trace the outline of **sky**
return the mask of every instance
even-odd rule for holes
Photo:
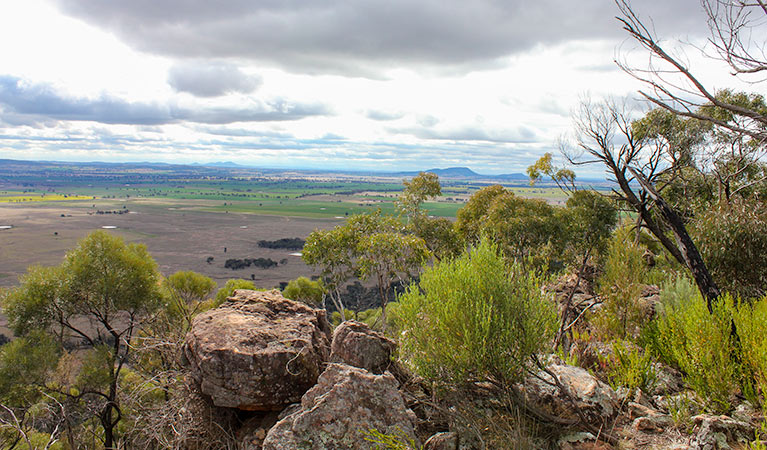
[[[205,0],[27,0],[2,2],[0,14],[0,158],[31,160],[197,163],[222,161],[267,168],[398,171],[463,166],[484,174],[519,173],[546,152],[557,152],[557,142],[571,130],[571,113],[583,98],[638,97],[639,83],[617,67],[613,60],[647,57],[627,37],[616,18],[617,8],[611,0],[354,0],[230,0],[226,2]],[[678,40],[703,47],[708,33],[703,12],[696,0],[644,0],[633,6],[673,47]],[[682,54],[697,68],[712,63],[694,52]]]

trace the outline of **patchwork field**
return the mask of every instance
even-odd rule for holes
[[[231,278],[253,279],[257,286],[267,288],[311,272],[299,257],[291,255],[292,251],[258,248],[257,241],[297,237],[305,238],[315,228],[328,228],[340,223],[340,219],[305,218],[235,213],[216,213],[196,210],[197,205],[186,205],[180,201],[169,207],[157,202],[139,200],[122,202],[118,205],[110,202],[90,200],[87,206],[73,203],[24,205],[0,204],[0,227],[13,227],[0,229],[0,286],[15,286],[19,275],[25,273],[27,267],[34,264],[53,265],[60,263],[66,252],[76,246],[78,241],[92,231],[108,227],[109,231],[121,236],[127,241],[144,243],[158,263],[163,274],[168,275],[179,270],[191,270],[202,273],[221,283]],[[227,258],[270,258],[276,261],[287,260],[276,268],[232,270],[223,267]],[[130,212],[122,214],[94,214],[92,210],[119,211],[123,206]],[[210,256],[214,258],[210,264],[206,262]]]

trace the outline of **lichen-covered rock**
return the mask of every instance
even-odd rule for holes
[[[580,419],[573,406],[579,409],[587,421],[597,426],[614,417],[618,410],[618,399],[616,394],[610,386],[598,380],[582,368],[563,364],[551,363],[547,367],[559,380],[569,393],[576,404],[574,406],[562,391],[552,384],[552,377],[544,371],[539,371],[537,375],[529,377],[520,388],[525,400],[534,407],[558,418],[574,422]]]
[[[384,434],[394,434],[409,439],[416,440],[413,424],[416,416],[407,409],[398,388],[398,383],[391,374],[376,375],[362,369],[342,364],[330,364],[320,377],[316,385],[303,396],[300,409],[282,419],[269,431],[263,444],[263,450],[292,450],[301,449],[310,450],[341,449],[358,450],[375,448],[375,444],[366,440],[366,433],[373,428]]]
[[[598,440],[593,434],[586,432],[575,433],[569,434],[560,438],[557,443],[560,450],[610,450],[613,448],[608,444]]]
[[[723,450],[733,448],[738,448],[753,439],[754,435],[754,426],[749,423],[743,422],[724,415],[718,416],[703,414],[691,418],[696,428],[690,447],[691,450]]]
[[[344,363],[356,367],[363,368],[371,372],[379,374],[384,372],[391,362],[391,356],[396,347],[395,343],[380,333],[373,330],[365,323],[350,320],[344,322],[335,329],[331,346],[331,362]]]
[[[250,410],[275,410],[298,401],[305,392],[314,385],[329,357],[330,329],[324,312],[285,298],[278,291],[262,292],[237,289],[231,298],[218,308],[202,313],[195,318],[186,339],[184,352],[192,373],[202,392],[210,397],[215,405]]]
[[[654,409],[640,403],[630,402],[628,404],[629,419],[633,419],[632,428],[637,431],[652,433],[659,433],[663,432],[673,425],[673,421],[670,415],[662,413]]]
[[[433,435],[425,442],[423,449],[426,450],[458,450],[458,435],[453,432],[441,432]]]

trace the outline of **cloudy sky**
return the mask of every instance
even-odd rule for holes
[[[465,165],[481,173],[519,172],[545,152],[555,150],[557,139],[570,128],[570,113],[582,96],[635,96],[638,85],[612,62],[633,49],[614,17],[618,12],[611,0],[351,0],[129,0],[25,0],[2,2],[0,16],[0,158],[92,161],[233,162],[264,167],[407,170]],[[641,0],[634,7],[665,37],[699,43],[706,38],[705,18],[696,0]]]

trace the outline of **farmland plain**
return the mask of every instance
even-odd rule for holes
[[[180,270],[192,270],[209,276],[220,284],[231,278],[252,279],[258,287],[268,288],[312,272],[293,251],[261,248],[257,241],[287,238],[306,238],[312,230],[329,228],[339,224],[349,215],[380,210],[385,213],[395,214],[394,202],[402,189],[403,176],[261,171],[252,169],[138,164],[87,164],[0,161],[0,287],[13,287],[30,264],[55,265],[89,232],[105,228],[129,241],[145,244],[165,276]],[[465,180],[443,180],[443,196],[424,205],[432,215],[453,218],[474,191],[490,183]],[[552,187],[530,187],[520,183],[509,187],[520,195],[561,203],[565,197]],[[281,263],[270,269],[249,268],[234,270],[223,267],[228,258],[270,258]]]

